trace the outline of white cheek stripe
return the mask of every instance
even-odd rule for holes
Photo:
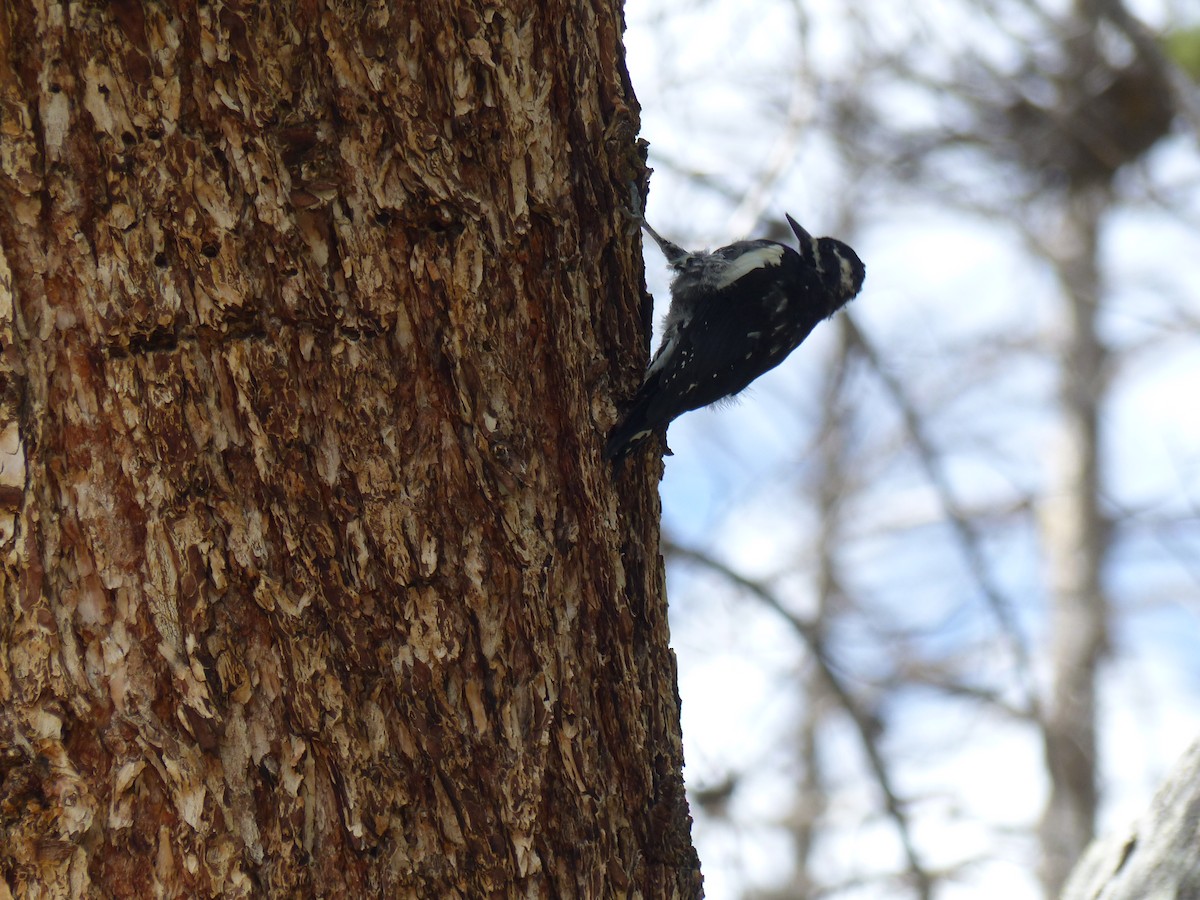
[[[728,287],[750,272],[758,268],[780,265],[785,249],[784,245],[774,245],[753,250],[746,253],[732,261],[719,275],[714,284],[715,288],[720,290]]]
[[[839,256],[841,281],[842,290],[848,294],[854,291],[855,287],[854,275],[852,267],[848,260]]]

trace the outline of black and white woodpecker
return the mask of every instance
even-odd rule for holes
[[[800,344],[820,321],[831,316],[860,292],[865,276],[865,265],[848,245],[828,237],[814,238],[789,215],[786,219],[799,241],[799,250],[778,242],[762,239],[737,242],[713,251],[688,252],[657,234],[643,219],[641,225],[657,244],[674,273],[670,287],[671,303],[663,324],[663,337],[628,411],[609,435],[605,449],[606,459],[622,459],[653,433],[665,434],[668,424],[680,415],[738,393],[761,375],[780,364]]]

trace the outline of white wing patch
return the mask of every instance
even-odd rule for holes
[[[673,331],[664,335],[663,341],[647,369],[645,375],[646,378],[656,371],[663,368],[674,353],[678,335],[677,331]]]
[[[783,245],[775,244],[752,250],[732,260],[713,282],[716,289],[720,290],[728,287],[755,269],[780,265],[785,249]]]

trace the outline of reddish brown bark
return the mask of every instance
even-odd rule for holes
[[[674,661],[668,648],[653,473],[636,466],[617,480],[598,454],[614,413],[614,359],[632,379],[643,344],[639,263],[619,207],[630,172],[637,109],[623,70],[620,9],[613,3],[409,3],[394,4],[21,4],[0,10],[0,535],[3,545],[0,646],[0,888],[22,896],[36,883],[53,896],[697,896],[700,884],[683,793]]]

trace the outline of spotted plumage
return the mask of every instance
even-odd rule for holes
[[[788,215],[788,222],[799,241],[799,250],[771,240],[741,241],[711,252],[688,252],[658,235],[646,222],[641,224],[661,249],[674,273],[671,285],[671,305],[664,321],[663,337],[628,411],[607,439],[605,457],[620,460],[653,433],[664,433],[668,424],[683,413],[737,394],[762,374],[778,365],[805,339],[818,322],[832,315],[860,292],[865,274],[864,266],[850,246],[828,237],[815,239]]]

